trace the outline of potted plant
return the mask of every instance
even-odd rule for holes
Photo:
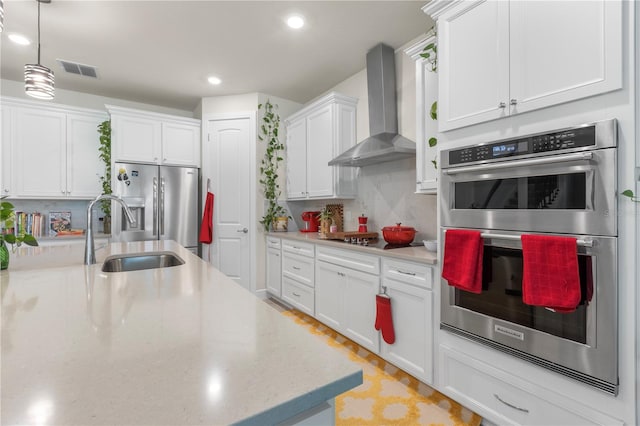
[[[99,151],[99,158],[104,162],[104,175],[100,176],[100,180],[102,185],[102,190],[103,194],[112,194],[111,183],[111,124],[109,120],[103,122],[98,126],[98,130],[100,143],[98,151]],[[104,214],[103,223],[105,234],[111,234],[111,202],[108,200],[104,200],[99,203]]]
[[[330,232],[330,228],[333,221],[333,212],[325,206],[320,212],[317,217],[320,221],[320,233],[326,234]]]
[[[288,226],[288,221],[289,217],[285,208],[278,203],[281,192],[278,180],[278,171],[280,163],[283,161],[282,153],[284,149],[284,145],[279,139],[280,115],[275,111],[279,106],[273,104],[268,100],[263,104],[258,105],[258,110],[264,110],[260,127],[260,133],[258,137],[260,141],[266,142],[266,148],[264,156],[261,162],[260,171],[261,176],[259,182],[262,186],[263,193],[267,204],[266,210],[264,215],[260,221],[265,231],[286,231]]]
[[[15,247],[19,246],[23,243],[32,246],[39,246],[36,238],[29,234],[22,234],[8,233],[12,228],[15,233],[15,214],[14,207],[10,202],[2,201],[0,204],[0,269],[7,269],[9,265],[9,252],[6,243],[12,244],[12,251],[15,251]]]

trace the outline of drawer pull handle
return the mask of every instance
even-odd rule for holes
[[[300,270],[300,268],[295,266],[293,266],[291,267],[295,270]]]
[[[292,248],[297,250],[301,250],[301,247],[296,246],[292,246]]]
[[[343,276],[344,278],[345,274],[341,272],[337,272],[337,273],[339,276]]]
[[[300,294],[293,292],[292,295],[296,297],[300,297]]]
[[[275,253],[275,254],[276,257],[280,257],[280,254],[279,253]]]
[[[401,274],[413,276],[417,275],[415,274],[417,273],[403,271],[398,269],[397,272]]]
[[[525,413],[529,413],[529,410],[527,409],[521,408],[511,404],[503,400],[496,394],[494,394],[494,397],[500,402],[509,407],[514,409]]]

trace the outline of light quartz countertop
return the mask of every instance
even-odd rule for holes
[[[275,424],[322,403],[362,383],[362,371],[358,366],[215,269],[173,241],[151,241],[131,243],[112,243],[97,250],[97,265],[83,266],[83,245],[22,248],[11,256],[9,270],[1,272],[2,328],[1,417],[3,424],[43,424],[212,425],[236,423]],[[172,250],[187,262],[180,266],[131,272],[105,273],[101,271],[102,262],[109,254]]]
[[[387,250],[378,247],[357,245],[358,244],[349,244],[339,240],[331,240],[319,238],[317,233],[287,232],[270,232],[269,235],[273,237],[308,242],[342,249],[353,250],[365,253],[397,258],[422,263],[435,265],[438,257],[436,252],[427,251],[423,245],[417,246],[398,248]]]

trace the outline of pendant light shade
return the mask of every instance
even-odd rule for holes
[[[37,99],[48,100],[53,99],[55,94],[54,83],[54,74],[50,69],[39,64],[25,64],[25,90],[26,94]]]
[[[0,0],[0,34],[3,30],[4,26],[4,9],[3,0]]]
[[[26,94],[32,97],[43,100],[48,100],[53,99],[55,94],[54,83],[54,74],[52,70],[40,64],[40,3],[48,3],[52,0],[36,0],[38,3],[38,51],[37,64],[25,64],[25,90]]]

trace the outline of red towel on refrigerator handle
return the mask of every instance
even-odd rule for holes
[[[395,341],[395,333],[393,323],[391,307],[391,300],[387,295],[378,294],[376,297],[376,311],[375,330],[381,330],[384,341],[389,344],[393,344]]]
[[[522,287],[523,293],[523,302],[528,305],[541,306],[553,309],[559,312],[573,312],[581,301],[581,291],[577,252],[577,240],[571,237],[532,235],[522,235],[523,271]]]
[[[482,273],[483,251],[483,240],[479,231],[452,229],[445,232],[444,256],[443,264],[442,277],[447,280],[449,285],[467,291],[478,294],[482,293]]]
[[[211,192],[208,192],[206,198],[203,216],[201,226],[199,238],[199,242],[207,244],[211,244],[213,236],[213,222],[214,196]]]

